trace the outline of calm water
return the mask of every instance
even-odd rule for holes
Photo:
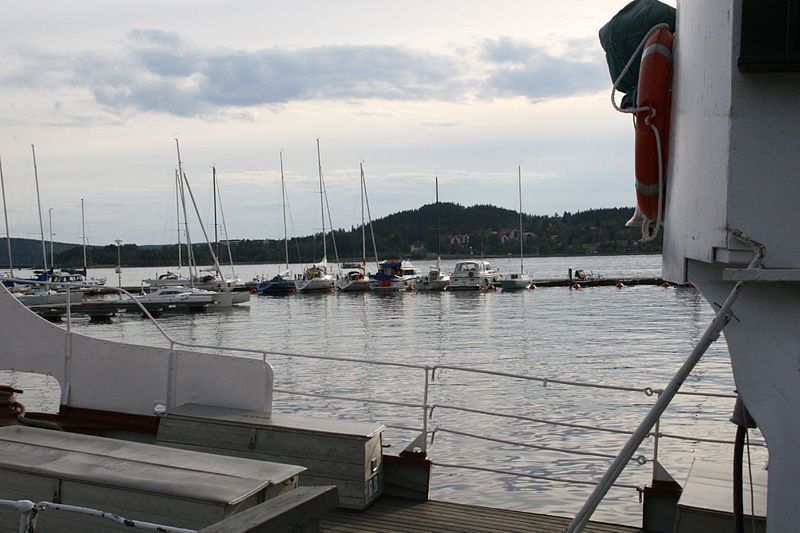
[[[178,340],[272,351],[349,357],[430,365],[454,365],[563,380],[635,387],[664,387],[714,316],[710,308],[694,289],[642,286],[620,289],[605,287],[584,289],[546,288],[521,292],[292,295],[287,297],[253,297],[249,305],[223,312],[167,316],[160,320],[167,333]],[[440,369],[431,385],[429,403],[437,405],[428,427],[438,430],[429,451],[433,461],[588,481],[601,476],[611,459],[581,456],[458,435],[454,431],[536,446],[616,454],[627,436],[463,412],[440,406],[453,406],[619,430],[633,430],[656,398],[639,393],[591,389]],[[424,371],[272,356],[278,389],[420,404],[424,387]],[[592,487],[444,467],[434,468],[434,498],[570,516],[580,507]],[[421,428],[421,409],[276,394],[274,410],[378,422],[389,425],[384,439],[390,451],[400,452],[416,434],[399,428]],[[731,440],[736,428],[728,422],[733,400],[679,395],[662,420],[663,433]],[[538,278],[565,277],[568,268],[581,268],[607,277],[660,275],[660,256],[578,257],[574,258],[527,258],[525,267]],[[733,446],[662,438],[658,458],[680,482],[684,480],[693,459],[729,463]],[[709,350],[682,390],[729,394],[734,389],[725,343],[722,339]],[[151,324],[133,315],[102,326],[76,319],[75,331],[106,339],[165,345]],[[639,524],[641,511],[637,492],[631,488],[614,488],[593,518],[629,524]],[[0,373],[0,381],[11,381],[28,387],[23,398],[27,406],[53,409],[58,395],[37,379]],[[653,465],[631,464],[618,482],[627,486],[647,483]],[[253,265],[236,268],[241,279],[276,273],[278,266]],[[124,269],[123,284],[132,284],[167,269]],[[518,259],[493,260],[504,271],[518,270]],[[648,438],[639,453],[651,460],[654,442]],[[766,452],[754,450],[755,464],[763,463]],[[109,284],[116,283],[116,273],[96,272],[109,277]],[[43,404],[35,406],[34,393],[43,393]],[[427,270],[427,263],[417,262],[420,271]]]

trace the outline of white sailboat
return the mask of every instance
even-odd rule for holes
[[[49,305],[66,303],[67,299],[66,292],[57,291],[52,288],[49,282],[52,266],[48,268],[46,244],[44,230],[38,175],[38,170],[34,145],[31,144],[37,199],[37,205],[39,217],[40,231],[43,259],[43,275],[45,282],[41,282],[28,286],[28,290],[22,293],[14,293],[20,302],[27,306],[34,305]],[[76,301],[80,298],[79,292],[75,296]]]
[[[437,237],[437,261],[435,267],[430,267],[427,275],[421,277],[416,284],[416,290],[440,291],[447,290],[450,284],[450,275],[441,272],[441,247],[439,205],[438,177],[435,178],[436,202],[436,215]]]
[[[296,290],[294,281],[291,276],[289,264],[288,239],[288,235],[286,215],[286,191],[282,153],[282,149],[279,154],[281,178],[282,208],[284,236],[285,268],[284,272],[278,272],[272,279],[260,281],[256,289],[259,295],[284,295],[292,293]]]
[[[328,271],[327,250],[325,220],[324,186],[319,143],[319,139],[317,139],[320,205],[321,209],[322,227],[323,256],[321,261],[305,269],[302,275],[295,280],[295,287],[298,292],[332,292],[335,288],[335,279]]]
[[[519,231],[518,235],[520,247],[520,269],[519,273],[511,273],[504,276],[500,281],[501,288],[505,291],[524,289],[529,288],[532,282],[532,277],[524,272],[524,240],[523,223],[522,200],[521,173],[521,164],[518,168],[519,215]]]
[[[347,292],[361,292],[370,290],[370,281],[366,274],[366,236],[365,213],[365,179],[363,167],[363,163],[360,164],[361,215],[362,251],[362,258],[361,263],[351,263],[342,265],[345,270],[345,274],[339,279],[337,283],[339,290]],[[375,247],[374,236],[373,232],[373,247]],[[372,227],[370,222],[370,229]]]

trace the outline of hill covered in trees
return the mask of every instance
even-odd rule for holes
[[[515,255],[519,253],[519,237],[523,239],[526,256],[604,254],[660,253],[661,239],[648,243],[640,243],[640,229],[624,227],[634,208],[608,208],[550,215],[523,215],[523,233],[520,237],[518,212],[489,205],[462,206],[454,203],[440,203],[439,208],[441,254],[446,257]],[[374,221],[373,226],[379,258],[405,258],[418,259],[437,256],[436,204],[429,204],[416,209],[399,212]],[[262,240],[244,239],[231,242],[233,260],[238,263],[281,262],[284,258],[283,240],[269,239]],[[177,245],[145,246],[122,244],[120,251],[125,266],[153,266],[177,263]],[[360,226],[328,232],[328,258],[335,261],[335,249],[342,260],[361,258],[361,231]],[[318,234],[292,238],[289,243],[290,262],[309,263],[320,259],[322,254],[322,235]],[[56,266],[75,266],[83,264],[81,246],[59,243],[55,259]],[[89,246],[89,264],[111,266],[117,263],[117,246]],[[33,266],[41,264],[41,245],[36,241],[27,241],[38,245],[39,259],[31,254],[32,245],[26,246],[26,256],[31,262],[17,261],[16,242],[25,239],[13,239],[15,248],[15,264]],[[193,250],[198,264],[209,264],[211,260],[205,243],[193,245]],[[368,259],[373,257],[369,226],[367,232]],[[4,248],[0,254],[0,265],[8,264]],[[223,248],[221,261],[228,257]]]

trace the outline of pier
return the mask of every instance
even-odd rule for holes
[[[159,316],[166,312],[204,312],[209,304],[183,303],[166,304],[162,303],[142,303],[131,300],[96,300],[75,303],[70,305],[70,312],[74,315],[81,315],[88,316],[92,322],[107,322],[117,314],[129,312],[143,314],[140,305],[144,307],[152,316]],[[38,305],[30,306],[30,310],[49,321],[58,323],[67,312],[67,304],[54,304],[52,305]]]

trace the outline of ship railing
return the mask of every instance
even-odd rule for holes
[[[445,371],[478,374],[537,382],[545,388],[554,385],[641,394],[659,399],[664,389],[648,386],[633,386],[615,385],[466,367],[454,365],[427,365],[353,357],[340,357],[200,344],[173,339],[131,293],[121,288],[109,288],[136,301],[143,315],[152,322],[173,350],[178,346],[193,349],[212,350],[218,353],[256,355],[269,365],[272,356],[398,368],[422,373],[421,401],[401,401],[277,388],[273,388],[274,393],[365,404],[392,406],[418,410],[421,422],[419,427],[390,423],[386,424],[389,428],[420,433],[420,438],[415,439],[410,450],[426,454],[438,433],[448,433],[462,437],[518,446],[524,448],[558,452],[603,460],[614,459],[614,455],[568,448],[552,447],[501,439],[438,426],[431,427],[434,410],[449,410],[570,428],[632,436],[634,431],[589,424],[580,424],[494,411],[487,411],[464,406],[431,402],[431,386],[435,381],[437,372]],[[629,461],[640,466],[652,462],[654,474],[657,466],[660,439],[667,439],[718,444],[733,445],[733,441],[662,432],[660,416],[643,438],[653,438],[653,452],[650,458],[644,455],[632,456]],[[435,466],[487,472],[533,479],[583,485],[596,485],[596,481],[543,476],[510,470],[502,470],[473,465],[447,463],[432,461]],[[674,395],[736,400],[736,394],[677,390]],[[71,328],[70,297],[67,301],[67,329]],[[616,487],[641,489],[635,484],[611,483]],[[50,283],[66,287],[68,293],[79,285]],[[765,442],[751,441],[750,446],[765,447]]]
[[[181,528],[126,518],[116,514],[90,508],[43,501],[36,503],[29,500],[10,500],[0,499],[0,507],[10,507],[17,510],[20,516],[18,533],[32,533],[36,531],[37,519],[42,512],[51,510],[95,517],[119,524],[128,528],[167,533],[195,533],[197,530]]]

